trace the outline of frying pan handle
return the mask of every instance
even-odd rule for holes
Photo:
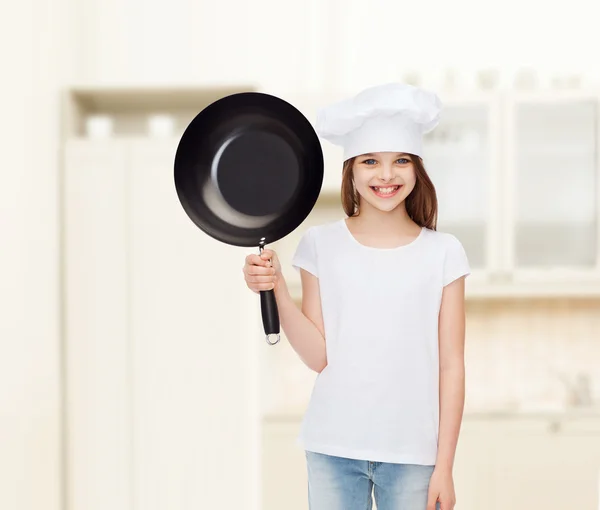
[[[276,345],[280,340],[280,327],[277,303],[276,302],[275,295],[273,290],[269,290],[267,291],[260,291],[261,307],[262,317],[264,330],[266,337],[266,342],[270,345]],[[276,335],[276,340],[272,342],[269,338],[273,335]]]
[[[275,295],[273,290],[269,290],[267,291],[260,291],[261,311],[264,330],[266,337],[266,342],[270,345],[276,345],[280,340],[280,325],[278,309]],[[259,253],[263,253],[264,245],[260,244],[259,249]],[[272,342],[269,338],[273,335],[276,335],[276,340]]]

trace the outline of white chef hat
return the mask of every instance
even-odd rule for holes
[[[369,88],[351,98],[340,101],[320,109],[317,114],[316,129],[318,135],[335,144],[343,147],[344,161],[352,157],[371,152],[403,152],[422,156],[422,136],[436,127],[440,119],[441,103],[438,97],[433,93],[408,84],[390,83]]]

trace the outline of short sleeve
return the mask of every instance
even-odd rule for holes
[[[449,235],[448,238],[444,263],[443,278],[443,286],[445,286],[462,276],[466,276],[470,274],[470,267],[468,259],[462,243],[453,235]]]
[[[308,228],[301,238],[292,259],[292,266],[297,270],[304,269],[314,275],[318,276],[317,256],[316,247],[314,236],[314,227]]]

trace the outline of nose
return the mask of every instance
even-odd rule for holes
[[[380,167],[379,175],[378,176],[381,181],[387,182],[391,180],[394,176],[392,165],[385,163],[387,164],[382,164]]]

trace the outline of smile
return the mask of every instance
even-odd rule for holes
[[[384,187],[372,186],[370,187],[374,192],[377,196],[387,198],[394,196],[398,192],[402,185],[395,185],[393,186],[388,186]]]

